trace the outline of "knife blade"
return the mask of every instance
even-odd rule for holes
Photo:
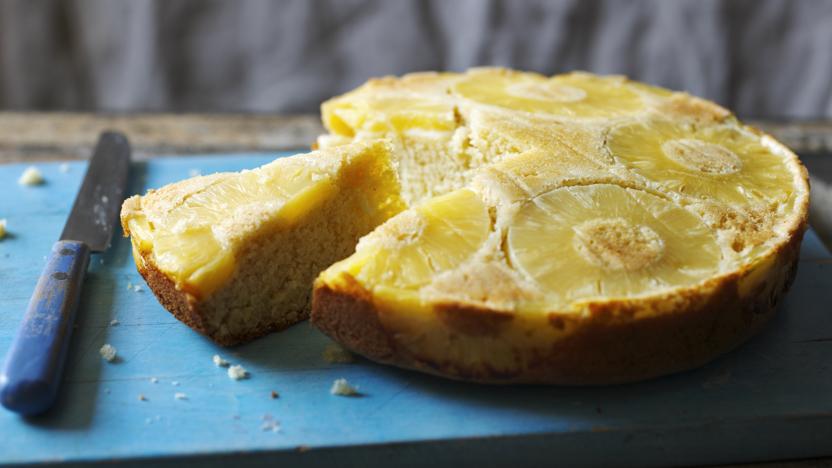
[[[130,160],[130,147],[126,137],[116,132],[105,132],[100,136],[81,186],[59,240],[54,244],[46,265],[38,281],[22,322],[8,353],[0,375],[0,403],[8,409],[24,415],[42,414],[53,405],[58,393],[78,302],[91,253],[105,251],[109,244],[127,186]]]
[[[130,159],[130,150],[128,140],[120,133],[106,132],[100,138],[62,233],[59,240],[83,241],[94,252],[102,252],[109,246],[114,226],[127,188]]]

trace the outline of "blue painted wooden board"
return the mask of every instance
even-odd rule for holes
[[[350,364],[327,364],[321,357],[328,340],[306,323],[232,350],[222,349],[180,324],[158,304],[150,292],[127,290],[127,283],[144,284],[135,269],[127,240],[117,237],[108,253],[93,258],[83,297],[62,394],[55,410],[44,416],[28,420],[0,409],[0,463],[121,461],[199,457],[201,465],[222,464],[235,453],[240,463],[257,464],[280,461],[320,466],[334,461],[361,466],[380,460],[414,466],[437,461],[483,461],[486,466],[538,460],[570,464],[693,464],[832,455],[832,257],[810,231],[804,244],[798,277],[777,318],[749,344],[699,370],[639,384],[600,388],[490,387],[448,381],[360,361]],[[39,165],[49,182],[41,187],[19,187],[16,181],[24,166],[0,166],[0,218],[8,218],[9,237],[0,242],[0,354],[7,350],[53,240],[57,239],[85,169],[84,163],[71,163],[69,172],[60,172],[57,164]],[[253,167],[271,160],[273,155],[246,155],[159,159],[133,165],[133,194],[186,177],[193,168],[205,173]],[[215,352],[246,367],[252,373],[250,380],[232,381],[210,361]],[[359,398],[332,397],[328,391],[333,380],[344,376],[366,394]],[[110,365],[99,357],[98,348],[106,342],[116,346],[122,361]],[[277,433],[263,425],[270,419],[280,421]],[[188,400],[175,400],[174,392],[186,393]],[[272,389],[280,393],[279,399],[270,399]]]

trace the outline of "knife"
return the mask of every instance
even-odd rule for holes
[[[91,252],[102,252],[109,247],[112,233],[127,186],[130,160],[130,147],[125,135],[113,132],[106,132],[101,135],[73,206],[60,238],[53,246],[45,267],[38,281],[21,325],[7,355],[0,377],[0,403],[8,409],[24,415],[37,415],[51,408],[57,396],[73,327],[74,318]]]

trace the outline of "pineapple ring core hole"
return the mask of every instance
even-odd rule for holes
[[[726,175],[738,172],[742,167],[742,163],[739,157],[732,151],[722,145],[709,143],[696,139],[685,138],[668,140],[661,145],[662,152],[670,159],[690,169],[699,171],[704,173]]]
[[[657,262],[662,256],[664,252],[664,243],[660,236],[650,227],[642,225],[635,225],[622,218],[597,218],[583,222],[574,228],[573,247],[583,258],[593,265],[602,268],[613,270],[633,271],[645,268]]]
[[[518,83],[510,85],[507,90],[509,94],[522,98],[547,101],[568,102],[575,102],[583,100],[587,97],[587,93],[583,89],[576,87],[554,83],[550,81],[540,83],[536,82],[532,83]]]

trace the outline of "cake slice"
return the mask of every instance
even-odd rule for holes
[[[312,280],[322,269],[353,252],[358,239],[404,207],[387,144],[377,141],[353,144],[280,159],[253,170],[196,177],[172,184],[126,200],[122,209],[121,220],[125,235],[130,236],[137,268],[164,307],[189,326],[223,345],[234,345],[289,326],[308,317]]]

